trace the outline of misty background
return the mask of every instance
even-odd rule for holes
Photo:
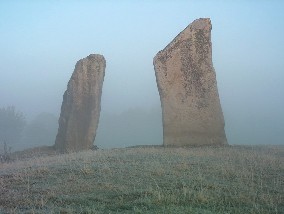
[[[47,1],[0,1],[0,107],[15,106],[16,110],[23,113],[26,119],[26,124],[21,141],[11,145],[14,150],[41,145],[53,145],[57,131],[62,97],[77,61],[93,53],[104,54],[107,64],[103,88],[100,121],[95,144],[102,148],[124,147],[145,144],[162,144],[162,121],[160,101],[156,84],[153,62],[153,57],[190,23],[199,17],[210,17],[212,25],[213,63],[216,71],[219,93],[226,124],[225,128],[229,144],[284,144],[284,83],[284,62],[283,58],[284,42],[284,1],[274,1],[154,1],[75,1],[53,0]]]

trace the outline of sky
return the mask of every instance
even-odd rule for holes
[[[93,53],[103,54],[107,62],[102,98],[102,115],[111,114],[120,114],[131,109],[161,109],[153,65],[153,57],[169,43],[180,32],[195,19],[209,17],[212,23],[213,64],[216,72],[220,99],[225,119],[227,136],[229,144],[284,144],[284,52],[284,1],[251,0],[247,1],[208,1],[170,1],[164,0],[126,1],[56,0],[41,1],[31,0],[0,0],[0,107],[14,106],[25,114],[29,121],[42,112],[49,112],[59,117],[63,94],[77,61]]]

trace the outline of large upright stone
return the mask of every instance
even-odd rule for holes
[[[87,57],[78,61],[76,64],[75,69],[68,83],[67,89],[64,94],[61,109],[58,132],[55,143],[56,150],[62,152],[86,150],[91,148],[95,139],[100,113],[100,108],[102,89],[105,72],[106,62],[102,55],[92,54]]]
[[[210,19],[206,18],[196,20],[182,31],[174,40],[155,56],[154,61],[155,74],[161,102],[163,121],[163,142],[165,146],[207,145],[223,145],[227,143],[224,127],[224,120],[219,98],[217,87],[216,77],[212,62],[211,23]]]

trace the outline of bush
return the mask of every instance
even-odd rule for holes
[[[0,108],[0,142],[4,142],[4,144],[8,145],[6,144],[12,145],[16,143],[20,142],[21,137],[25,126],[26,126],[26,121],[24,116],[23,113],[19,112],[16,111],[14,106],[4,108]]]
[[[6,142],[4,142],[3,145],[3,151],[4,152],[0,153],[0,163],[9,162],[11,161],[11,147],[8,148]]]

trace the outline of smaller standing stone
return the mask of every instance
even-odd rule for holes
[[[101,105],[101,98],[103,82],[105,73],[106,61],[102,55],[92,54],[87,57],[78,61],[76,64],[75,69],[68,83],[67,89],[64,94],[61,109],[58,132],[55,143],[55,147],[57,151],[64,152],[78,151],[90,149],[92,148],[95,138],[99,120]]]

